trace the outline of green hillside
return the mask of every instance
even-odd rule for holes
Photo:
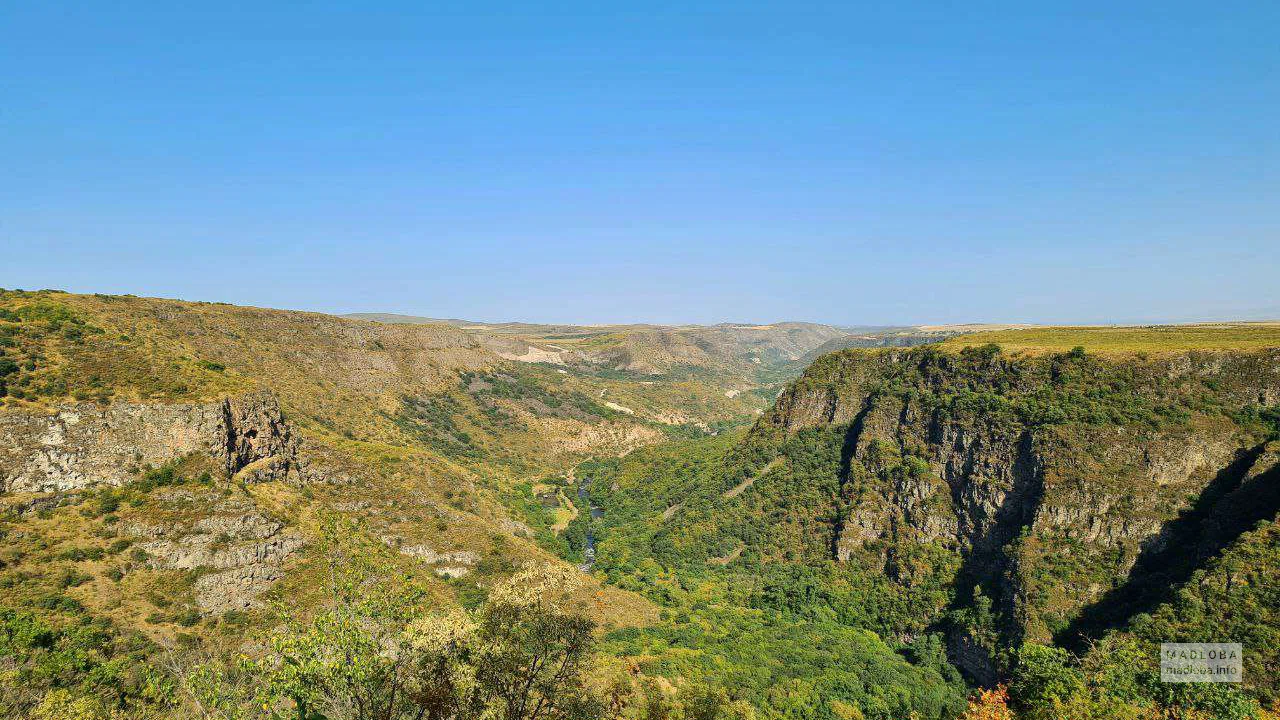
[[[1027,717],[1144,717],[1153,712],[1212,717],[1249,717],[1276,702],[1271,534],[1280,504],[1274,439],[1280,436],[1278,350],[1169,351],[1146,359],[1079,352],[1007,353],[993,346],[965,350],[944,344],[942,349],[846,351],[821,357],[748,434],[638,451],[624,458],[581,468],[604,515],[595,524],[597,567],[612,584],[642,592],[694,618],[693,606],[731,607],[871,630],[909,656],[921,642],[937,642],[971,682],[1011,682],[1014,707]],[[1211,640],[1245,642],[1249,669],[1242,693],[1226,686],[1170,688],[1159,683],[1153,642]],[[1267,346],[1270,328],[1220,330],[1225,345]],[[1151,342],[1145,329],[1123,340],[1130,349]],[[1046,690],[1042,660],[1064,684]],[[692,600],[673,588],[709,587]]]

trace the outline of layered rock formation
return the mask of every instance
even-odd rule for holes
[[[425,545],[411,545],[398,548],[402,554],[419,559],[423,563],[435,566],[432,571],[439,577],[457,578],[466,576],[480,560],[480,555],[472,551],[462,550],[447,552],[438,552]]]
[[[265,391],[203,404],[160,404],[116,403],[104,408],[88,402],[63,406],[47,414],[0,411],[0,492],[44,492],[73,490],[98,484],[121,485],[142,465],[157,465],[193,452],[209,453],[225,470],[228,477],[240,474],[248,481],[281,479],[298,470],[297,439],[285,421],[275,397]]]
[[[141,467],[158,465],[195,453],[207,454],[227,477],[255,483],[301,476],[299,442],[272,395],[263,391],[202,404],[155,404],[117,403],[105,408],[87,403],[63,406],[47,414],[0,412],[0,492],[64,493],[99,485],[119,486],[136,479]],[[208,489],[179,488],[156,494],[161,508],[175,503],[200,509],[200,517],[180,522],[123,523],[123,535],[140,540],[137,547],[146,554],[149,568],[200,572],[194,584],[195,605],[208,614],[247,609],[283,575],[283,563],[304,544],[301,537],[264,515],[246,498],[227,498]]]
[[[998,636],[1005,646],[1025,639],[1070,641],[1086,638],[1149,606],[1169,583],[1184,580],[1196,563],[1280,509],[1280,479],[1274,447],[1267,445],[1267,424],[1253,421],[1280,402],[1280,352],[1179,354],[1166,357],[1103,359],[1077,353],[1036,357],[1009,357],[989,348],[951,355],[931,349],[826,355],[784,394],[753,435],[787,437],[808,428],[844,428],[837,513],[831,528],[831,553],[838,561],[884,575],[905,586],[932,584],[954,588],[953,609],[965,607],[979,593],[994,600],[995,627],[952,626],[952,657],[980,681],[993,678],[992,645],[974,638]],[[945,607],[920,608],[944,625]]]
[[[145,539],[136,546],[145,553],[147,565],[153,569],[203,571],[194,584],[194,598],[198,607],[207,614],[254,608],[260,596],[283,575],[283,563],[303,545],[302,538],[279,522],[265,516],[251,503],[242,498],[224,497],[210,490],[178,488],[164,492],[158,499],[160,503],[202,507],[204,516],[192,521],[166,521],[142,523],[127,523],[124,529],[129,535]]]

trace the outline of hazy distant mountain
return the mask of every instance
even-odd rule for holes
[[[849,336],[850,329],[814,323],[786,322],[763,324],[732,323],[674,326],[653,324],[573,325],[522,323],[488,323],[454,319],[437,319],[389,313],[353,313],[344,317],[393,324],[445,324],[465,330],[499,355],[514,360],[576,366],[647,375],[657,375],[701,369],[753,378],[758,374],[799,361],[807,353],[829,341]],[[891,328],[861,329],[874,332]]]

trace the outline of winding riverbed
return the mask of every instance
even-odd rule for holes
[[[577,493],[580,507],[585,506],[589,508],[589,518],[586,524],[584,536],[584,561],[578,567],[585,572],[590,572],[595,563],[596,549],[593,526],[594,521],[602,517],[604,513],[602,509],[591,502],[588,487],[591,478],[583,478],[578,485]]]

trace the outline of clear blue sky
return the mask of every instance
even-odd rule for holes
[[[1116,2],[482,2],[76,2],[11,0],[0,4],[0,286],[141,294],[326,311],[391,311],[492,320],[700,322],[793,319],[846,323],[990,321],[1080,322],[1280,317],[1280,1]]]

